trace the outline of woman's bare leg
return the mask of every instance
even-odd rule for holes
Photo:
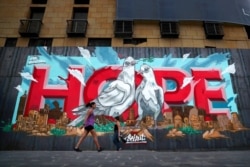
[[[94,129],[90,131],[91,135],[93,136],[94,142],[98,150],[101,148],[99,144],[97,135]]]
[[[75,148],[79,148],[80,145],[84,139],[85,139],[89,132],[85,130],[84,131],[82,135],[78,141],[75,147]]]

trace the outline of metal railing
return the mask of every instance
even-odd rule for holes
[[[87,29],[88,22],[86,21],[88,20],[82,19],[73,19],[71,20],[67,20],[67,32],[68,36],[78,36],[85,37]]]
[[[42,23],[41,19],[21,19],[20,22],[19,33],[20,35],[26,37],[24,36],[31,37],[38,37],[39,35]]]

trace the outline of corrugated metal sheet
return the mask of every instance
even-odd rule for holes
[[[250,49],[217,49],[213,48],[209,49],[191,48],[128,48],[114,47],[113,49],[122,56],[126,57],[128,56],[132,56],[136,58],[155,56],[155,57],[165,55],[172,55],[172,57],[180,57],[185,53],[191,52],[190,57],[197,57],[195,56],[206,57],[215,53],[223,53],[227,52],[232,55],[228,64],[235,63],[236,73],[230,77],[232,78],[234,92],[238,94],[237,103],[239,110],[239,115],[242,122],[245,127],[250,127]],[[17,48],[13,47],[3,48],[0,48],[0,122],[10,122],[12,118],[18,92],[14,87],[21,82],[21,78],[19,74],[25,64],[28,55],[33,55],[40,54],[35,47],[25,48]],[[230,136],[230,139],[222,139],[218,140],[204,141],[201,136],[195,135],[189,135],[188,137],[181,139],[168,139],[162,143],[163,134],[167,134],[164,132],[152,131],[157,141],[148,143],[146,149],[173,149],[204,149],[227,148],[250,147],[250,132],[248,131],[237,132],[237,133],[226,132],[227,136]],[[72,143],[75,143],[76,137],[66,137],[63,139],[57,139],[61,137],[50,137],[50,139],[40,139],[36,137],[30,138],[23,134],[10,134],[2,133],[5,137],[1,137],[0,144],[1,142],[1,149],[15,148],[26,149],[24,148],[33,149],[42,149],[42,147],[49,149],[58,148],[68,149],[71,150]],[[55,47],[53,48],[48,48],[48,52],[53,55],[68,56],[81,56],[77,47]],[[21,146],[15,140],[19,138],[33,144],[26,147],[25,144]],[[62,141],[67,140],[68,144],[67,146],[63,146],[57,143],[59,145],[53,145],[54,141]],[[128,146],[128,148],[133,149],[142,148],[138,146]],[[7,140],[14,142],[14,146],[9,142],[5,143],[1,140]],[[45,145],[42,141],[40,144],[40,140],[44,140],[45,143],[49,140],[49,144]],[[108,147],[113,148],[112,143],[107,142]],[[92,52],[94,52],[94,48],[87,48]],[[110,137],[105,137],[105,140],[110,140]],[[95,147],[92,144],[90,149]]]
[[[192,20],[197,21],[215,21],[222,22],[235,23],[245,25],[250,25],[250,17],[249,19],[250,11],[250,0],[211,0],[207,1],[201,0],[193,0],[191,1],[183,0],[125,0],[117,0],[117,5],[116,20],[151,20],[174,21]]]

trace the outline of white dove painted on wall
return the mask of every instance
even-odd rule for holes
[[[24,91],[21,86],[22,85],[17,85],[17,86],[13,88],[16,88],[19,92],[23,93]]]
[[[145,64],[143,64],[140,68],[140,73],[142,74],[143,78],[143,79],[139,86],[137,87],[135,97],[136,102],[137,100],[138,106],[138,112],[137,125],[135,126],[139,126],[138,125],[143,117],[143,116],[148,115],[153,115],[155,125],[156,127],[157,120],[160,113],[162,117],[162,112],[161,112],[164,101],[164,96],[163,89],[156,83],[155,76],[153,70],[149,65]]]
[[[28,72],[19,72],[22,78],[24,78],[28,80],[31,80],[35,82],[39,82],[35,79],[34,79],[33,75]]]
[[[113,117],[121,115],[124,111],[130,107],[134,101],[135,93],[135,67],[136,61],[131,57],[127,57],[124,61],[122,69],[116,80],[112,81],[105,89],[103,89],[95,100],[93,100],[96,104],[96,109],[94,110],[94,114],[97,115],[102,115],[113,116]],[[68,126],[75,126],[83,120],[84,120],[86,114],[86,110],[85,106],[80,106],[72,110],[75,115],[79,115],[79,117],[74,120],[70,123],[69,122]]]

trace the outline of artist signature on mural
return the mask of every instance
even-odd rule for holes
[[[140,135],[136,134],[129,134],[129,135],[125,137],[125,140],[128,142],[125,142],[129,144],[130,143],[147,143],[146,138],[147,137],[143,134]]]

